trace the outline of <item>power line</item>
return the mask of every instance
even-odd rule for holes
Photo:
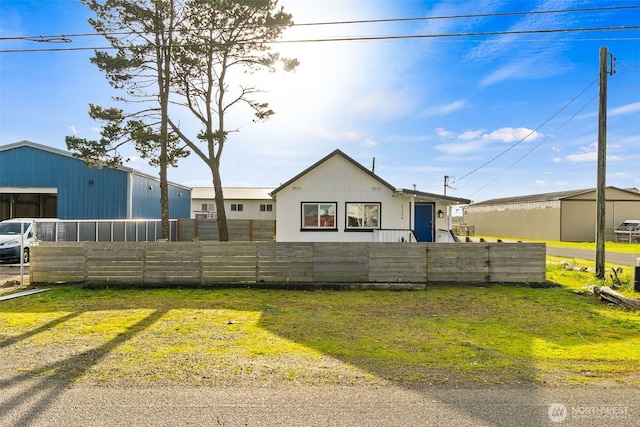
[[[329,38],[266,41],[258,42],[253,41],[249,42],[237,42],[234,44],[276,44],[299,43],[334,42],[363,41],[388,40],[413,39],[438,38],[484,37],[488,36],[509,35],[538,34],[566,33],[587,32],[640,30],[640,25],[633,26],[590,27],[581,28],[561,29],[519,30],[455,33],[424,34],[402,35],[372,36],[352,36]],[[0,53],[50,52],[65,51],[104,50],[119,49],[110,45],[105,47],[52,48],[34,49],[18,49],[0,50]],[[149,45],[149,47],[166,47],[162,46]],[[191,46],[204,46],[204,43]]]
[[[293,26],[313,26],[354,24],[377,23],[403,22],[453,19],[485,18],[496,17],[537,15],[563,13],[571,13],[611,11],[615,11],[631,9],[639,9],[640,5],[624,5],[622,6],[616,6],[588,8],[564,9],[537,11],[524,11],[475,14],[448,15],[428,17],[396,18],[363,20],[333,21],[313,23],[294,24]]]
[[[523,142],[557,116],[574,102],[588,90],[592,86],[599,80],[595,79],[577,95],[568,102],[561,108],[546,120],[524,137],[515,143],[508,147],[508,148],[492,158],[474,169],[457,180],[460,181],[469,176],[493,162],[517,146]]]
[[[539,11],[524,11],[508,12],[473,14],[449,15],[420,17],[375,19],[365,20],[357,20],[314,22],[298,24],[294,23],[286,27],[330,26],[335,25],[353,25],[377,23],[393,23],[422,21],[456,19],[486,18],[551,14],[572,13],[598,12],[607,11],[620,11],[634,9],[640,9],[640,5],[625,5],[619,6],[568,9],[547,10]],[[66,35],[42,36],[43,35],[34,36],[0,37],[0,41],[23,40],[41,42],[47,41],[56,42],[70,42],[66,37],[74,37],[76,38],[83,37],[129,35],[135,34],[134,30],[127,32],[93,33],[68,34]]]
[[[547,136],[529,150],[522,156],[517,160],[506,168],[495,177],[473,193],[472,193],[467,197],[470,198],[484,189],[494,182],[501,176],[512,168],[534,151],[538,148],[544,143],[550,139],[550,136]],[[570,122],[589,105],[592,101],[598,97],[597,94],[588,101],[577,111],[571,116],[561,125],[554,130],[551,134],[554,134],[565,126]]]

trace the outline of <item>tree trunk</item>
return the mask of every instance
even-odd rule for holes
[[[219,165],[215,159],[212,159],[210,163],[210,168],[212,173],[215,196],[215,200],[217,216],[217,221],[219,236],[219,241],[229,241],[229,238],[224,200],[221,177],[219,170]]]

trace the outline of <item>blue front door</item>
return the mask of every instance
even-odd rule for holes
[[[415,204],[414,215],[415,213],[414,228],[414,232],[419,242],[433,242],[434,229],[433,228],[433,224],[434,204]]]

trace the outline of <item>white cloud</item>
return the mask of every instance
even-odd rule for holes
[[[588,152],[583,153],[573,154],[566,156],[566,160],[577,163],[598,161],[597,160],[597,154],[598,153],[596,151]]]
[[[360,144],[361,147],[372,148],[376,146],[377,146],[378,143],[375,141],[371,139],[367,138]]]
[[[534,183],[538,186],[546,186],[546,182],[543,180],[535,180]]]
[[[459,141],[465,141],[457,143],[443,143],[435,146],[434,148],[442,152],[449,154],[456,154],[467,153],[480,150],[489,142],[498,141],[507,143],[527,139],[533,140],[539,138],[541,134],[530,129],[505,127],[501,128],[489,133],[485,133],[481,130],[468,130],[456,135],[453,131],[448,131],[442,128],[437,128],[438,135],[442,137],[451,138],[455,137]]]
[[[480,149],[485,145],[485,141],[477,139],[476,140],[470,141],[463,143],[445,143],[437,145],[434,148],[442,152],[449,154],[460,154],[478,151]]]
[[[461,134],[457,137],[458,139],[467,141],[479,138],[482,134],[482,131],[478,130],[479,131],[466,131]]]
[[[441,116],[450,114],[459,110],[466,104],[466,100],[458,100],[448,104],[430,107],[426,109],[422,112],[422,116]]]
[[[637,103],[633,103],[622,106],[608,111],[607,115],[610,116],[614,116],[619,115],[628,114],[640,111],[640,102],[635,102]]]
[[[556,186],[561,187],[567,187],[569,184],[569,182],[565,181],[556,181],[555,184]]]
[[[74,136],[78,134],[77,130],[74,125],[70,125],[72,126],[69,126],[69,128]]]
[[[519,128],[505,127],[484,135],[482,136],[487,140],[493,140],[505,142],[513,142],[523,140],[523,139],[534,140],[542,136],[541,134],[536,131],[530,129],[524,128]]]
[[[598,157],[598,152],[597,141],[582,148],[582,152],[568,155],[564,158],[568,161],[576,163],[591,162],[596,162]],[[616,155],[610,155],[606,156],[606,161],[616,161],[621,159],[621,157]]]
[[[454,132],[445,130],[446,129],[440,128],[436,128],[437,134],[441,137],[446,138],[450,138],[455,136]]]
[[[480,86],[485,87],[493,85],[509,79],[513,79],[526,76],[531,65],[525,62],[519,63],[511,63],[498,69],[487,76],[480,81]]]

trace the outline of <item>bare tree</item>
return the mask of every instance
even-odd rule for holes
[[[285,29],[292,25],[292,17],[281,8],[277,9],[277,1],[267,0],[192,0],[186,3],[184,24],[181,28],[181,45],[179,58],[174,63],[172,84],[176,93],[182,97],[181,103],[199,122],[201,129],[197,136],[187,135],[174,120],[169,119],[172,128],[185,144],[204,161],[211,171],[215,197],[219,235],[221,242],[229,240],[220,169],[222,154],[230,133],[237,131],[228,129],[225,119],[230,109],[240,104],[248,106],[254,114],[254,121],[266,120],[274,113],[266,102],[257,102],[254,97],[260,90],[252,84],[244,85],[238,75],[250,76],[253,72],[263,69],[274,71],[278,62],[286,72],[292,70],[299,64],[296,59],[281,58],[278,53],[271,52],[270,43],[280,37]],[[234,69],[245,73],[238,73],[231,75]]]

